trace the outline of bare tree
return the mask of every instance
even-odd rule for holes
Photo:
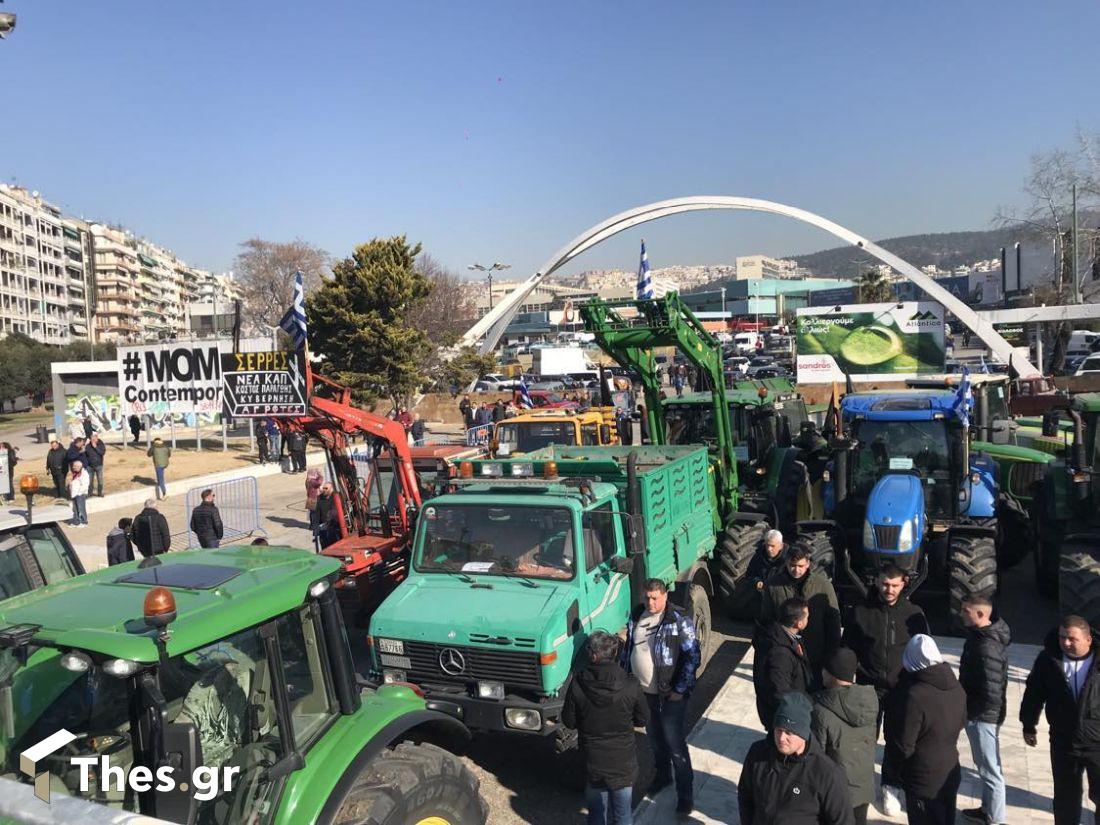
[[[300,239],[287,242],[274,242],[255,237],[240,243],[241,249],[234,262],[234,276],[242,291],[245,323],[255,329],[262,329],[261,325],[276,326],[292,301],[294,276],[297,271],[302,271],[307,292],[320,285],[321,279],[329,272],[329,255],[315,245]]]
[[[411,310],[409,318],[412,323],[426,332],[433,345],[451,347],[476,320],[476,308],[469,292],[463,288],[464,281],[454,272],[429,255],[423,253],[417,260],[416,267],[431,284],[431,292]]]

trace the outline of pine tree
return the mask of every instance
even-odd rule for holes
[[[383,397],[391,399],[395,406],[404,404],[422,382],[422,366],[432,349],[426,333],[409,323],[408,316],[412,308],[429,294],[431,285],[414,264],[421,245],[410,246],[404,235],[387,239],[374,239],[357,247],[352,256],[337,262],[333,268],[333,277],[306,298],[311,351],[326,358],[330,373],[353,390],[362,401],[371,402]]]

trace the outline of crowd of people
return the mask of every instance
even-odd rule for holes
[[[759,617],[752,636],[755,706],[766,735],[748,749],[738,784],[738,804],[742,825],[852,825],[866,822],[872,803],[886,816],[905,814],[910,825],[948,825],[955,822],[962,774],[957,741],[965,731],[981,785],[980,806],[960,812],[970,821],[992,825],[1008,823],[999,734],[1007,716],[1009,628],[985,594],[964,597],[957,618],[966,635],[957,675],[940,651],[921,608],[908,600],[906,571],[884,565],[866,595],[842,614],[832,582],[800,545],[787,546],[778,530],[768,532],[749,568],[750,582],[759,595]],[[692,621],[670,599],[663,581],[647,581],[645,601],[635,609],[623,640],[594,632],[566,698],[563,722],[577,729],[587,761],[589,823],[631,823],[630,800],[638,774],[633,729],[645,725],[656,764],[656,789],[675,780],[679,813],[693,810],[693,772],[685,738],[685,713],[700,662]],[[1026,745],[1037,746],[1037,723],[1044,710],[1049,727],[1055,825],[1077,825],[1082,810],[1082,777],[1088,775],[1090,800],[1100,799],[1100,682],[1091,627],[1085,619],[1070,615],[1050,634],[1027,679],[1019,714]],[[875,779],[879,737],[885,742],[879,783]]]

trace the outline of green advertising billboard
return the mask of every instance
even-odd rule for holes
[[[797,379],[799,383],[825,383],[845,380],[845,374],[862,381],[899,381],[922,374],[943,373],[945,366],[944,315],[942,305],[930,302],[902,302],[799,309],[796,316]]]

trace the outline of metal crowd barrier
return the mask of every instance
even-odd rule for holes
[[[190,529],[192,511],[200,504],[202,490],[211,489],[215,494],[215,502],[223,522],[224,534],[220,544],[227,545],[240,539],[267,534],[260,521],[258,486],[256,477],[248,476],[192,488],[187,491],[185,506],[187,529],[187,549],[200,547],[197,537]]]

